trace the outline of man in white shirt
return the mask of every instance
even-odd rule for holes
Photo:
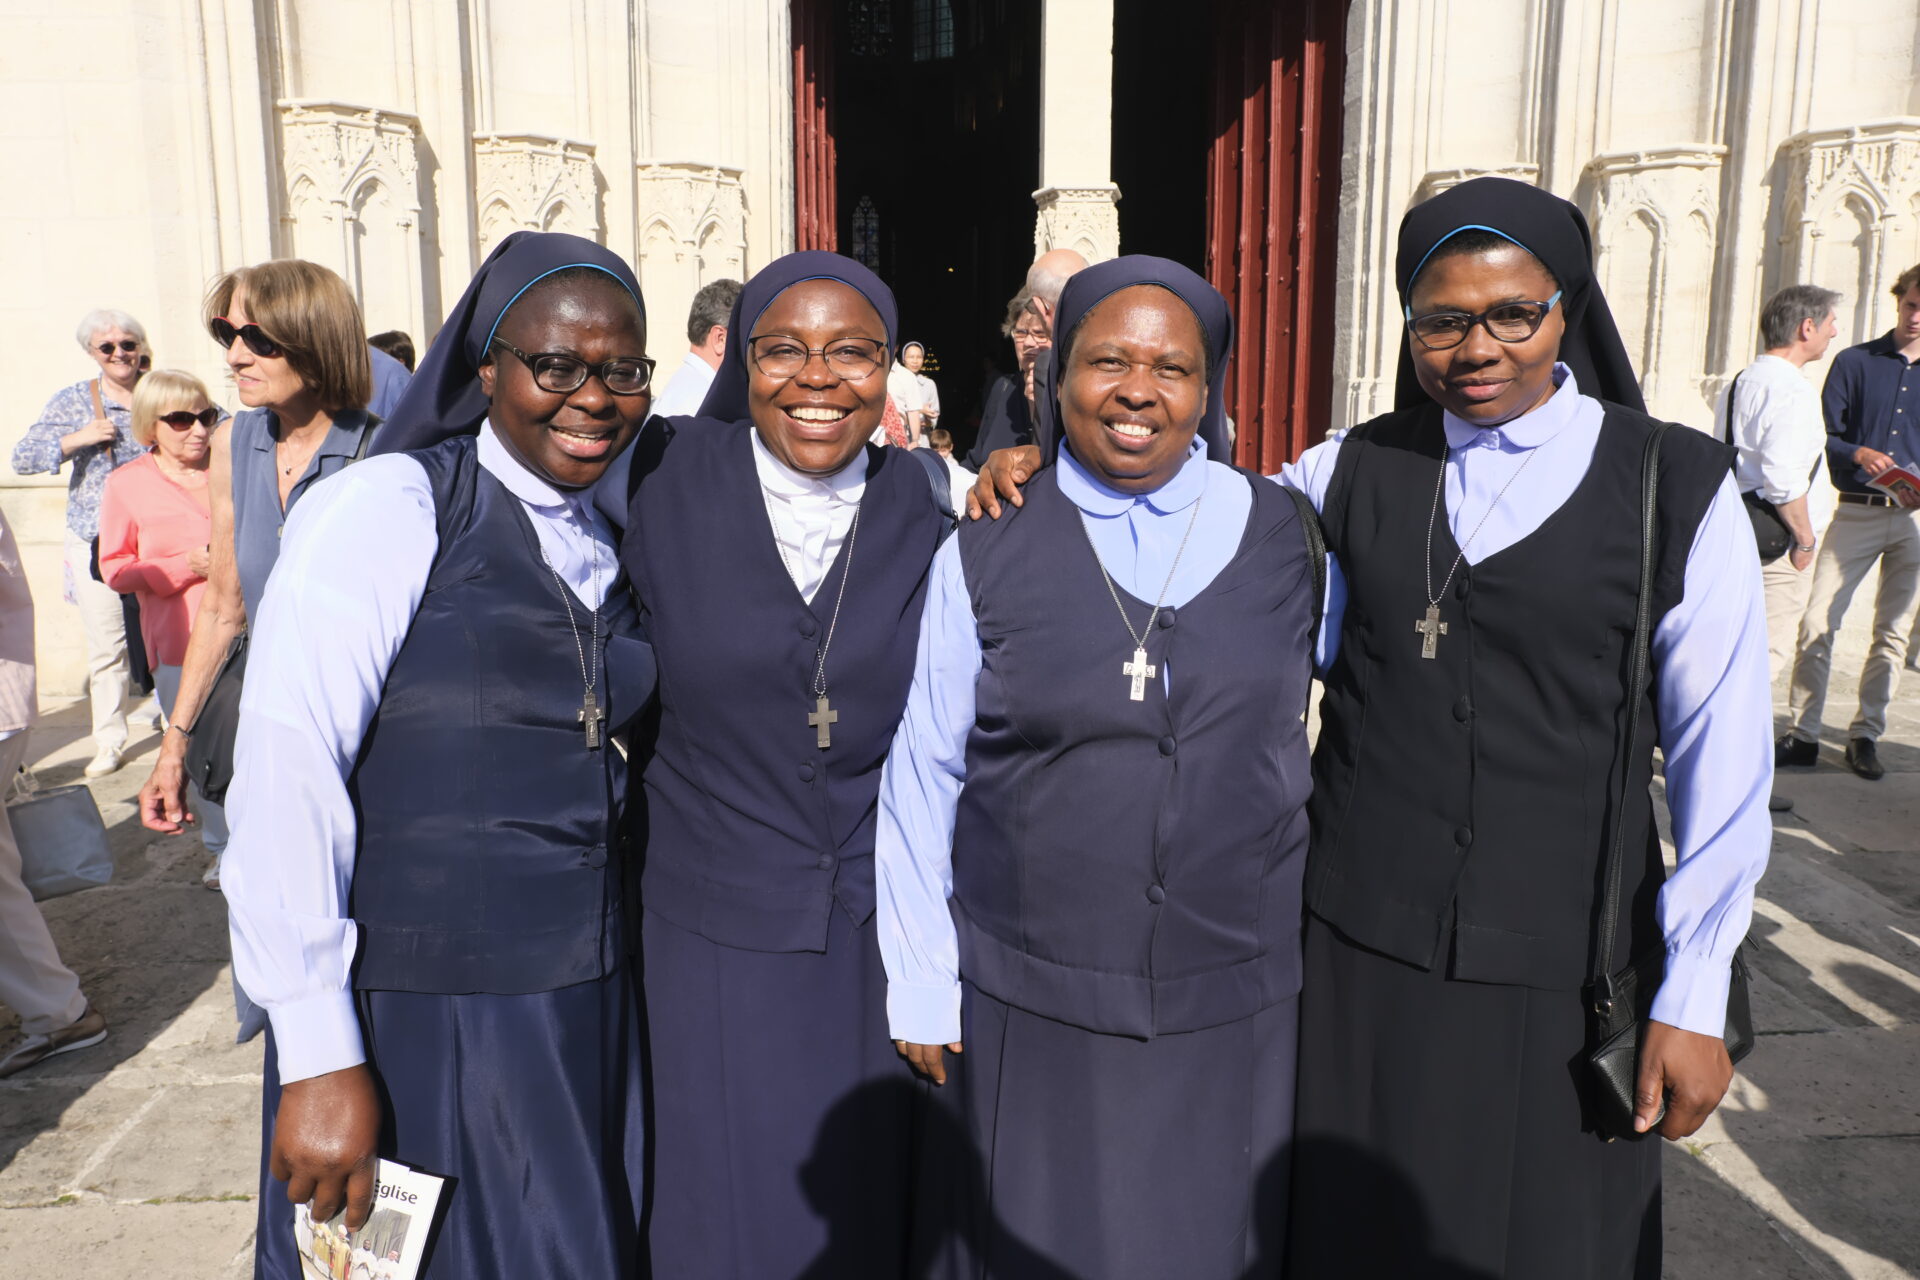
[[[1810,568],[1818,539],[1832,513],[1831,486],[1816,483],[1824,470],[1827,432],[1818,394],[1803,372],[1806,365],[1823,357],[1837,332],[1834,308],[1842,295],[1814,285],[1792,285],[1777,292],[1765,303],[1759,323],[1765,351],[1736,377],[1721,408],[1720,434],[1737,448],[1736,481],[1739,489],[1772,503],[1793,537],[1788,554],[1763,567],[1771,676],[1775,678],[1792,659],[1800,620],[1805,610],[1811,584]],[[1817,511],[1813,506],[1816,492],[1823,501]]]
[[[723,357],[731,310],[742,288],[741,281],[720,278],[705,285],[696,294],[690,308],[687,331],[690,349],[653,404],[653,416],[693,415],[697,413]]]

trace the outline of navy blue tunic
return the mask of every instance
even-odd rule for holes
[[[611,746],[589,752],[576,717],[582,694],[572,629],[520,502],[477,463],[473,437],[460,437],[416,454],[433,486],[441,540],[420,605],[393,665],[349,784],[361,827],[349,912],[362,927],[354,982],[369,1065],[384,1093],[380,1154],[453,1179],[423,1275],[437,1278],[620,1276],[636,1265],[642,1182],[639,1028],[620,915],[626,861],[624,760]],[[617,580],[599,610],[610,726],[630,721],[653,692],[653,669],[629,589]],[[298,1276],[285,1183],[263,1178],[257,1276]],[[279,1094],[277,1064],[269,1037],[264,1143],[269,1151]]]
[[[887,1035],[884,978],[873,936],[873,841],[880,773],[907,698],[930,563],[946,529],[923,468],[901,451],[872,449],[852,559],[844,546],[810,606],[799,594],[778,554],[754,462],[748,423],[701,422],[690,429],[651,425],[635,459],[637,489],[622,550],[660,666],[659,719],[644,777],[643,951],[654,1155],[647,1237],[655,1275],[719,1280],[797,1276],[830,1256],[835,1277],[902,1276],[916,1095]],[[818,651],[844,576],[847,587],[825,670],[838,719],[824,751],[808,723]],[[845,1206],[859,1206],[861,1230],[834,1229]]]

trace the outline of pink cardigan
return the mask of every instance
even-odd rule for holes
[[[100,561],[102,578],[114,591],[138,596],[142,632],[150,664],[173,666],[182,665],[193,622],[206,582],[187,568],[188,551],[209,545],[211,530],[210,515],[191,494],[164,476],[150,453],[114,470],[106,481],[100,508]]]

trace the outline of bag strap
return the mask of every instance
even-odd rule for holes
[[[951,503],[950,474],[947,469],[949,464],[931,448],[920,448],[905,451],[927,471],[936,508],[945,518],[947,527],[941,538],[942,542],[958,527],[959,519]]]
[[[100,386],[100,378],[89,381],[89,392],[91,400],[91,405],[96,419],[106,417]]]
[[[1283,482],[1280,486],[1293,502],[1299,517],[1312,568],[1313,599],[1309,637],[1309,658],[1317,656],[1323,619],[1328,573],[1328,556],[1324,533],[1318,514],[1307,495]]]
[[[368,451],[375,433],[384,421],[380,416],[370,412],[365,415],[367,419],[355,448],[346,465],[351,465],[364,459]]]
[[[1630,651],[1625,740],[1621,757],[1621,774],[1612,835],[1604,869],[1593,990],[1594,1010],[1603,1017],[1611,1015],[1614,998],[1614,945],[1620,910],[1627,806],[1642,698],[1649,674],[1659,463],[1663,436],[1672,424],[1656,422],[1647,442],[1643,461],[1640,512],[1641,547],[1635,625]]]

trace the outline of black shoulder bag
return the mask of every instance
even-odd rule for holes
[[[1741,497],[1752,526],[1759,558],[1763,565],[1777,561],[1794,546],[1794,536],[1778,512],[1776,505],[1760,497],[1758,491],[1743,491]],[[1729,388],[1727,410],[1727,443],[1732,444],[1733,419],[1739,374]],[[1810,480],[1818,475],[1818,460]]]
[[[1633,1130],[1640,1039],[1664,973],[1665,947],[1660,941],[1619,971],[1613,971],[1613,951],[1620,912],[1627,806],[1641,701],[1649,677],[1659,458],[1662,437],[1671,424],[1657,424],[1645,449],[1641,506],[1641,557],[1635,627],[1630,654],[1625,742],[1613,833],[1604,869],[1594,973],[1587,992],[1591,1022],[1588,1059],[1600,1133],[1609,1139],[1643,1137]],[[1744,939],[1733,957],[1724,1035],[1730,1059],[1737,1064],[1754,1046]],[[1664,1100],[1655,1122],[1665,1111]]]
[[[183,764],[187,776],[205,801],[221,804],[232,779],[235,746],[245,672],[249,632],[244,629],[234,638],[204,698],[192,728],[183,730],[188,740]],[[381,419],[370,413],[348,466],[364,458]]]

